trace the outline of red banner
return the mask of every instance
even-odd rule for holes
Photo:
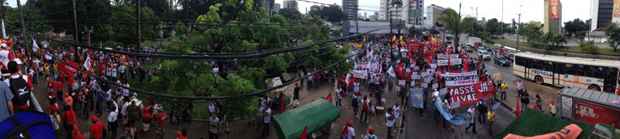
[[[575,119],[586,122],[592,124],[603,123],[601,124],[615,125],[615,128],[620,128],[620,111],[618,110],[613,109],[597,104],[589,102],[583,101],[575,101],[575,110],[574,108],[575,114]]]
[[[549,9],[550,15],[553,20],[558,20],[560,17],[560,0],[550,0],[549,7],[550,5]]]
[[[454,103],[458,103],[460,107],[462,107],[472,105],[477,103],[481,100],[490,98],[491,97],[495,94],[495,88],[492,82],[490,81],[486,81],[488,82],[477,82],[476,84],[472,85],[453,87],[448,88],[448,92],[450,96],[450,102],[454,104]]]

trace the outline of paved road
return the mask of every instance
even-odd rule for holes
[[[476,124],[477,128],[478,134],[468,133],[464,131],[465,126],[457,126],[452,130],[445,129],[440,123],[435,120],[435,117],[429,109],[424,112],[424,116],[419,116],[418,111],[414,112],[408,111],[407,113],[406,131],[405,138],[418,137],[422,138],[445,139],[450,139],[454,138],[463,139],[476,139],[495,138],[489,135],[487,127]],[[505,128],[516,118],[512,110],[515,106],[517,100],[517,96],[515,86],[512,81],[520,79],[512,74],[512,68],[499,66],[493,63],[493,61],[488,61],[484,63],[489,73],[492,75],[497,73],[501,75],[503,80],[508,82],[509,88],[507,100],[502,101],[509,107],[498,107],[497,112],[497,121],[494,125],[493,129],[493,133],[499,133]],[[537,93],[543,98],[545,106],[551,101],[559,95],[559,89],[548,86],[536,84],[530,81],[525,81],[525,86],[530,94],[532,101],[530,102],[534,102],[534,97]],[[544,110],[549,110],[546,106]]]

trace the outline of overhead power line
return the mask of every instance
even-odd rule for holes
[[[253,59],[265,57],[272,55],[291,52],[302,51],[312,48],[314,46],[332,42],[336,42],[350,39],[362,36],[364,34],[356,34],[343,37],[329,40],[310,44],[297,47],[281,48],[266,50],[256,51],[251,53],[239,54],[226,54],[222,55],[218,54],[180,54],[160,53],[138,52],[134,52],[123,50],[108,49],[104,48],[94,47],[86,45],[67,42],[63,41],[53,40],[52,41],[77,47],[87,48],[99,51],[115,53],[123,54],[136,57],[154,57],[176,59],[199,59],[219,61],[226,61],[248,59]],[[367,33],[378,31],[380,29],[376,29],[368,32]]]

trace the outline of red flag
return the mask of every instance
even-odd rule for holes
[[[324,98],[331,103],[332,101],[332,96],[333,95],[329,94]]]
[[[466,58],[463,58],[462,62],[464,71],[469,71],[469,63],[468,58],[464,57]]]
[[[307,132],[307,127],[304,127],[304,129],[300,136],[300,139],[307,139],[308,135],[307,136],[308,132],[307,134],[308,130]]]

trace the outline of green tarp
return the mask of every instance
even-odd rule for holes
[[[305,127],[309,128],[308,129],[308,133],[312,133],[330,125],[334,121],[338,118],[340,114],[340,110],[334,105],[323,99],[320,99],[315,101],[297,108],[288,111],[278,115],[274,116],[276,130],[280,139],[298,139]]]
[[[568,125],[572,123],[576,123],[579,127],[583,129],[582,133],[580,134],[579,139],[584,139],[588,138],[591,134],[594,126],[586,124],[569,120],[564,120],[557,117],[553,117],[550,115],[529,109],[526,109],[519,118],[514,121],[496,137],[500,139],[504,137],[510,133],[523,136],[532,136],[544,134],[558,131]]]

